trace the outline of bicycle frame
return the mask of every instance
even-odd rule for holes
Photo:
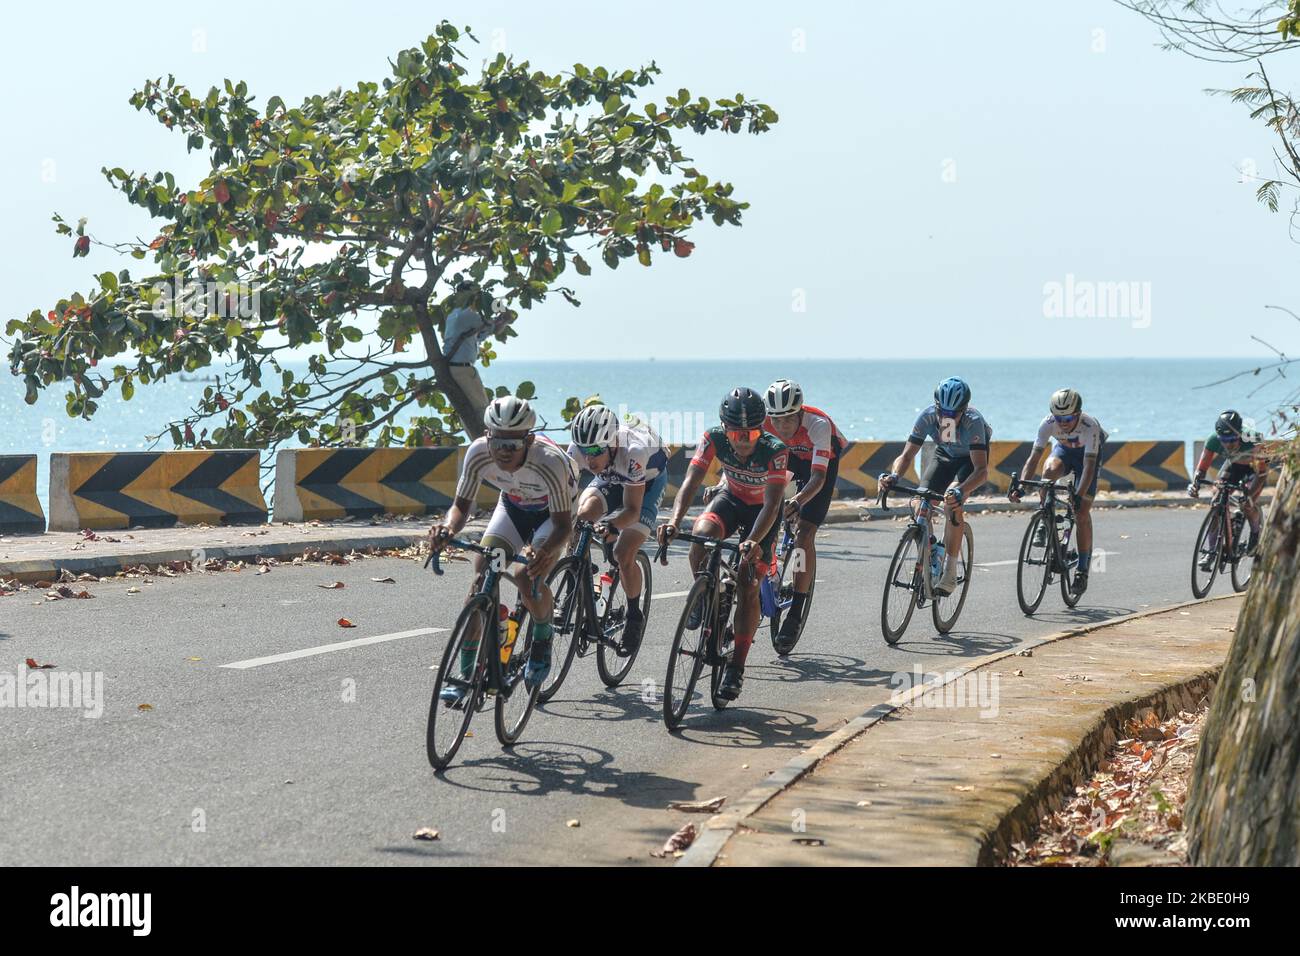
[[[480,554],[490,559],[484,568],[480,586],[466,603],[475,602],[487,605],[489,625],[495,622],[495,610],[499,604],[499,582],[505,568],[499,566],[499,552],[485,548],[478,544],[458,539],[451,539],[447,544]],[[482,689],[488,693],[499,692],[508,697],[522,680],[522,671],[517,672],[513,680],[507,680],[502,672],[499,632],[494,628],[493,653],[488,654],[487,683]],[[435,575],[441,576],[445,573],[441,566],[440,551],[433,550],[423,566],[427,568],[432,564]],[[472,679],[472,684],[478,684],[482,657],[482,648],[486,634],[480,634],[477,657],[480,662],[476,667]],[[481,708],[486,699],[486,693],[482,699],[467,702],[466,706]],[[508,563],[528,564],[528,559],[515,554]],[[534,599],[538,594],[540,579],[534,578],[531,594]]]
[[[711,590],[713,595],[710,624],[712,635],[725,634],[734,598],[734,586],[738,576],[740,553],[739,545],[721,539],[679,531],[674,539],[702,545],[709,550],[705,565],[694,574],[697,581],[701,575],[707,575],[711,583]],[[718,666],[726,663],[730,655],[721,652],[721,638],[707,642],[703,664],[709,666]],[[732,554],[727,566],[731,574],[730,582],[722,577],[722,554],[725,550]],[[666,546],[660,545],[654,560],[661,562],[666,552]],[[704,627],[706,622],[701,621],[700,626]]]
[[[1064,571],[1068,564],[1067,560],[1070,537],[1077,526],[1077,518],[1073,503],[1073,494],[1067,495],[1064,501],[1059,501],[1057,496],[1067,491],[1069,486],[1060,484],[1055,480],[1051,481],[1019,478],[1018,473],[1012,472],[1010,493],[1022,489],[1047,491],[1036,510],[1043,513],[1047,525],[1051,530],[1050,538],[1054,557],[1058,563],[1057,571]],[[1063,539],[1057,533],[1057,506],[1063,507],[1069,526]]]
[[[620,643],[603,632],[595,632],[591,629],[600,627],[601,616],[595,606],[595,595],[591,582],[596,566],[590,555],[591,546],[595,542],[594,525],[586,521],[578,521],[575,527],[579,534],[569,554],[579,562],[578,579],[582,596],[581,633],[575,634],[574,639],[581,642],[579,656],[583,655],[590,641],[594,640],[614,650]],[[621,572],[606,543],[602,540],[600,544],[612,569],[611,591],[616,590],[621,584]],[[562,620],[565,626],[569,624],[567,617]]]
[[[889,509],[887,502],[889,494],[896,493],[907,494],[912,497],[920,499],[913,517],[912,524],[922,529],[921,544],[918,550],[918,561],[924,570],[920,575],[923,599],[933,602],[936,598],[929,569],[933,548],[931,540],[934,536],[932,523],[934,510],[933,503],[942,503],[946,494],[926,489],[912,488],[895,484],[892,488],[881,488],[878,498],[878,505],[888,513]],[[961,524],[960,519],[954,513],[954,523],[958,528]]]

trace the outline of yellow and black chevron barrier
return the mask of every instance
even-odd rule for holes
[[[893,462],[904,448],[905,442],[854,441],[849,443],[842,452],[838,464],[838,473],[834,495],[835,499],[875,498],[878,493],[877,475],[890,471]],[[914,463],[908,473],[902,477],[906,482],[915,483],[917,476]]]
[[[1023,472],[1025,463],[1032,449],[1033,442],[1005,441],[994,440],[989,442],[989,473],[985,490],[990,486],[1003,493],[1010,489],[1010,477],[1012,472]]]
[[[1100,490],[1115,491],[1151,491],[1183,489],[1190,480],[1186,464],[1186,443],[1181,441],[1135,440],[1131,441],[1107,442],[1102,448],[1098,486]]]
[[[0,455],[0,532],[20,534],[42,534],[45,530],[45,516],[37,496],[36,486],[37,472],[35,455]]]
[[[422,515],[445,511],[452,503],[464,447],[431,447],[427,448],[357,448],[284,450],[277,454],[274,508],[275,521],[290,521],[374,516],[386,513]],[[497,498],[495,491],[481,491],[478,503]]]
[[[177,524],[237,524],[266,522],[268,510],[259,485],[259,451],[253,450],[187,451],[53,454],[51,458],[50,491],[50,531],[170,527]]]

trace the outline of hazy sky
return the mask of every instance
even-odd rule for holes
[[[583,306],[576,310],[559,298],[523,316],[505,358],[1024,356],[1232,356],[1261,354],[1252,333],[1285,348],[1300,339],[1300,323],[1265,304],[1300,308],[1286,216],[1267,213],[1240,178],[1244,161],[1267,175],[1273,164],[1273,138],[1241,108],[1203,91],[1242,84],[1247,66],[1204,64],[1154,47],[1159,37],[1145,21],[1109,2],[760,3],[396,2],[226,2],[221,4],[85,3],[10,6],[0,42],[7,147],[0,155],[3,282],[0,324],[89,284],[89,273],[143,265],[97,248],[82,262],[48,221],[55,210],[107,240],[154,235],[153,227],[103,181],[100,166],[173,171],[184,184],[201,178],[203,163],[127,98],[147,78],[172,72],[198,95],[227,78],[246,80],[262,106],[273,93],[288,101],[387,75],[387,57],[423,39],[442,16],[473,28],[483,44],[467,44],[473,64],[503,49],[552,72],[578,63],[623,68],[656,60],[664,74],[643,102],[683,88],[715,99],[740,92],[773,105],[782,120],[768,135],[686,137],[683,144],[705,173],[734,182],[738,196],[751,202],[742,228],[697,227],[695,255],[575,277]],[[1136,283],[1124,317],[1070,315],[1100,282]],[[1068,278],[1065,315],[1046,316],[1045,285]],[[1273,62],[1273,79],[1288,84],[1288,62]]]

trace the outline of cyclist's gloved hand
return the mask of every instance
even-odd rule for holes
[[[1193,480],[1187,487],[1187,495],[1192,498],[1196,498],[1199,496],[1200,480]]]
[[[659,545],[664,551],[660,561],[660,565],[667,565],[667,556],[666,549],[668,545],[678,533],[678,527],[672,522],[665,522],[656,529],[656,537]]]
[[[964,497],[960,488],[955,486],[947,489],[945,496],[945,500],[952,499],[951,503],[955,506],[960,506],[963,502]]]
[[[1019,503],[1022,499],[1022,493],[1018,484],[1018,483],[1010,488],[1008,492],[1008,499],[1014,503]]]
[[[784,501],[783,512],[783,517],[787,520],[793,520],[798,517],[800,511],[800,507],[795,497]]]
[[[883,473],[878,476],[878,483],[882,489],[886,489],[891,488],[898,481],[898,474],[892,473]]]
[[[597,522],[593,526],[593,533],[597,536],[603,539],[607,539],[614,535],[614,533],[608,521],[602,520]]]
[[[702,499],[705,504],[709,502],[720,492],[722,485],[720,483],[716,485],[706,487],[703,492]]]
[[[446,543],[453,535],[450,527],[440,524],[432,527],[429,533],[429,542],[431,550],[440,550],[445,547]]]

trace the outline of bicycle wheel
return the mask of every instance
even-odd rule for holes
[[[538,691],[537,703],[546,703],[558,692],[573,662],[581,629],[585,626],[585,606],[579,584],[580,578],[578,560],[570,555],[558,562],[546,580],[553,596],[554,608],[552,613],[553,623],[552,669]]]
[[[881,619],[882,631],[887,644],[896,644],[906,629],[923,591],[921,578],[922,570],[921,528],[913,526],[905,530],[894,554],[885,583],[882,600]]]
[[[1241,538],[1233,542],[1234,550],[1234,555],[1231,565],[1231,581],[1236,592],[1241,592],[1247,590],[1253,571],[1254,558],[1246,552],[1249,541],[1249,527],[1248,523],[1243,523]]]
[[[776,555],[779,571],[773,585],[776,595],[776,611],[769,619],[769,635],[774,649],[779,655],[781,652],[778,646],[779,631],[784,617],[784,613],[793,594],[793,573],[790,569],[795,548],[792,546]]]
[[[705,662],[706,652],[704,641],[707,631],[706,622],[711,620],[714,595],[714,581],[706,574],[697,578],[689,593],[680,617],[671,647],[665,680],[663,709],[665,725],[671,732],[679,726],[688,708],[697,682]],[[699,606],[700,624],[695,630],[687,630],[687,623],[692,610]]]
[[[508,660],[500,664],[499,673],[501,686],[497,690],[494,715],[496,734],[501,744],[508,747],[516,742],[528,721],[538,699],[540,688],[535,687],[530,690],[524,682],[525,671],[533,643],[531,614],[525,610],[519,622],[519,631]],[[501,646],[499,641],[490,643],[500,652]]]
[[[1203,522],[1197,538],[1193,557],[1191,579],[1193,595],[1198,599],[1204,598],[1211,588],[1219,571],[1222,542],[1222,508],[1212,507]],[[1201,569],[1201,562],[1209,558],[1210,568]],[[1216,543],[1211,549],[1208,544],[1211,539]]]
[[[483,650],[484,643],[495,647],[496,641],[483,639],[490,625],[495,625],[494,605],[488,597],[480,595],[471,600],[462,610],[454,627],[440,664],[431,699],[426,734],[426,751],[430,763],[437,771],[445,768],[452,760],[462,743],[482,693],[486,672],[486,661]],[[451,686],[466,692],[460,705],[454,708],[440,700],[443,688]],[[460,650],[478,634],[478,647],[462,659]],[[461,665],[469,665],[467,670]]]
[[[1073,521],[1068,521],[1067,526],[1071,539],[1068,548],[1062,540],[1062,536],[1058,535],[1057,554],[1059,562],[1058,566],[1060,573],[1060,590],[1063,601],[1067,607],[1074,608],[1083,595],[1076,595],[1073,590],[1074,579],[1078,569],[1078,555],[1073,536],[1077,528]],[[1074,557],[1072,562],[1070,554],[1070,548],[1074,548]]]
[[[598,645],[597,658],[597,667],[599,675],[606,686],[612,688],[620,685],[632,668],[640,648],[640,642],[634,652],[621,657],[613,647],[603,641]],[[621,586],[616,586],[616,593],[610,596],[606,612],[601,622],[601,631],[607,640],[620,640],[626,621],[627,597]],[[642,575],[642,593],[639,598],[643,615],[642,644],[648,622],[648,616],[652,594],[651,562],[645,552],[639,551],[635,559]]]
[[[973,534],[968,521],[963,520],[956,588],[947,596],[936,596],[932,606],[932,615],[934,626],[939,633],[944,634],[948,633],[957,621],[965,602],[974,568],[973,555]]]
[[[1022,539],[1017,566],[1017,597],[1020,608],[1027,617],[1033,615],[1041,603],[1049,583],[1052,565],[1052,554],[1051,543],[1045,536],[1041,545],[1035,544],[1035,538],[1040,528],[1045,528],[1043,511],[1037,511],[1032,518]]]

